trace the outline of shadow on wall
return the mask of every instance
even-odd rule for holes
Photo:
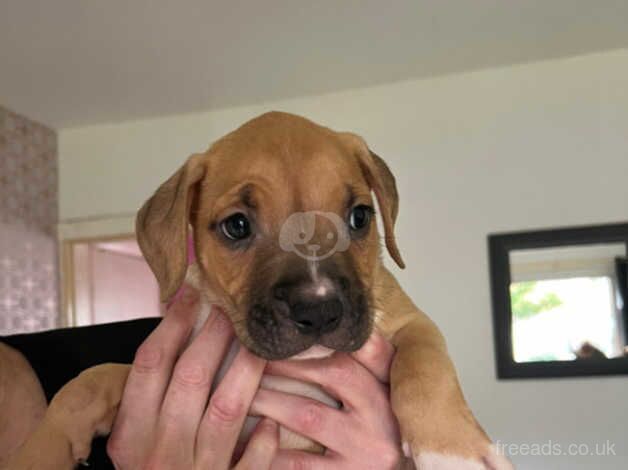
[[[57,250],[55,233],[58,215],[57,190],[57,137],[55,131],[0,107],[0,334],[27,332],[53,328],[58,326],[58,287]]]

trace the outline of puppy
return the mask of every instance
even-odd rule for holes
[[[186,278],[202,291],[208,303],[219,305],[230,318],[239,341],[257,355],[268,360],[320,356],[336,351],[353,352],[361,347],[375,328],[396,347],[390,378],[391,403],[400,426],[404,451],[419,469],[508,469],[512,465],[496,452],[466,404],[442,336],[435,324],[412,302],[382,263],[379,237],[374,219],[374,193],[380,211],[387,251],[400,268],[405,267],[393,234],[399,206],[395,180],[385,162],[370,150],[362,138],[350,133],[336,132],[289,113],[270,112],[254,119],[214,143],[207,152],[193,155],[138,211],[136,229],[138,242],[159,283],[162,301],[171,300]],[[86,457],[94,431],[108,431],[123,388],[125,373],[117,366],[100,366],[96,389],[94,375],[78,379],[51,408],[56,421],[67,419],[67,401],[88,389],[93,399],[90,409],[97,409],[82,439],[72,436],[69,443],[75,459]],[[197,261],[193,269],[188,270],[187,239],[192,235]]]

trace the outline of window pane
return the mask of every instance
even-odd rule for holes
[[[513,355],[516,362],[567,360],[614,357],[622,354],[617,321],[618,317],[615,299],[613,281],[610,277],[599,276],[517,282],[510,285],[512,316]]]

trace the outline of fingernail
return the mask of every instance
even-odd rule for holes
[[[192,287],[188,286],[182,286],[182,294],[181,299],[182,303],[188,305],[192,305],[196,303],[200,298],[200,294],[198,290]]]
[[[406,441],[405,440],[402,444],[402,451],[405,457],[410,458],[412,457],[409,443]]]
[[[166,309],[168,310],[179,301],[183,293],[183,289],[181,287],[180,289],[176,291],[174,295],[168,300],[166,302]]]
[[[260,426],[263,430],[273,433],[277,431],[278,427],[277,422],[267,417],[266,417],[261,421]]]
[[[210,325],[209,325],[211,329],[215,329],[221,332],[228,333],[231,329],[231,323],[229,319],[223,310],[216,306],[212,306],[211,309],[212,309],[209,317],[211,320]]]

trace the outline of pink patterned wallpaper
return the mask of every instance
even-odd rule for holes
[[[55,131],[16,114],[0,106],[0,334],[34,331],[56,327],[58,323],[58,299],[57,252],[55,232],[58,215],[57,198],[57,139]]]

